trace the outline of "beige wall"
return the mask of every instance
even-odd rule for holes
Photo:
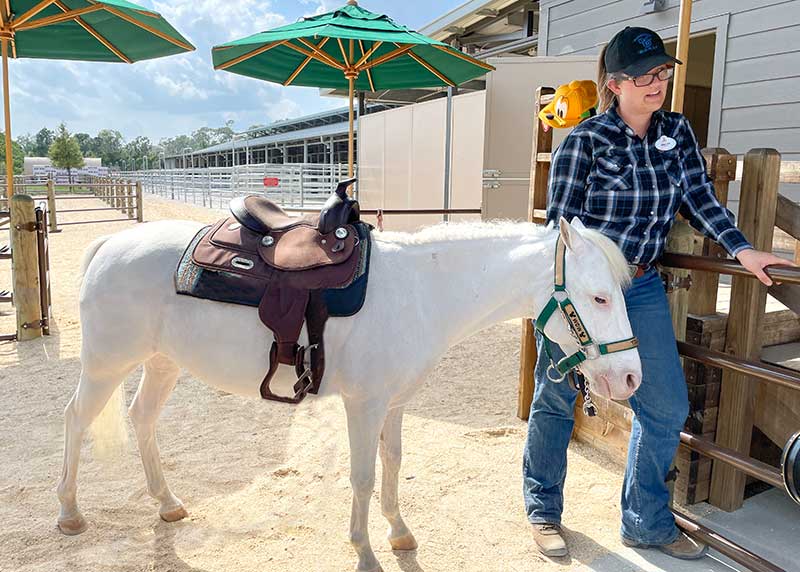
[[[363,209],[406,209],[443,208],[444,200],[445,137],[446,127],[446,98],[364,116],[359,123],[359,201]],[[451,186],[451,208],[480,208],[485,114],[485,92],[478,92],[457,96],[453,100],[453,114]],[[399,215],[385,217],[385,228],[393,230],[413,230],[421,226],[441,222],[442,216]],[[456,220],[460,218],[479,218],[475,217],[452,217]]]

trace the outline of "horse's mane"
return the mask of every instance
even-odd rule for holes
[[[447,222],[425,227],[413,233],[393,231],[387,231],[372,234],[374,239],[380,242],[405,246],[433,244],[441,242],[464,241],[480,239],[505,238],[529,238],[532,243],[551,238],[556,231],[552,224],[544,226],[538,224],[509,221],[501,221],[485,222],[471,221],[469,222]],[[628,264],[618,246],[611,240],[599,232],[591,229],[580,229],[580,234],[600,249],[608,260],[614,279],[624,288],[631,282]]]

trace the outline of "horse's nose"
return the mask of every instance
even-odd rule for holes
[[[641,381],[639,376],[633,372],[629,372],[626,376],[626,384],[632,395],[639,387],[641,382]]]

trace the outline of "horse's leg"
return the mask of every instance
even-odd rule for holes
[[[129,367],[115,371],[106,368],[96,369],[83,365],[78,386],[65,411],[65,443],[62,475],[57,487],[57,493],[61,506],[57,524],[62,533],[69,535],[76,535],[85,531],[88,524],[78,508],[76,497],[77,491],[77,476],[81,445],[85,432],[94,420],[101,412],[116,388],[122,383],[133,367]]]
[[[405,524],[400,514],[398,499],[398,482],[402,456],[401,439],[401,433],[402,419],[404,411],[402,407],[390,411],[384,424],[380,440],[380,454],[383,469],[382,474],[381,499],[382,514],[390,523],[389,541],[393,550],[413,550],[417,548],[417,543],[414,537]]]
[[[174,522],[189,516],[182,503],[170,490],[164,477],[156,437],[156,424],[162,408],[176,384],[180,369],[173,361],[160,353],[145,362],[143,375],[136,394],[129,409],[129,414],[134,425],[141,457],[147,480],[149,494],[160,502],[159,515],[164,521]]]
[[[386,409],[383,403],[349,400],[345,398],[344,402],[347,415],[348,433],[350,445],[351,465],[351,473],[350,477],[353,493],[350,528],[350,540],[354,547],[359,559],[357,572],[377,572],[382,569],[370,545],[368,527],[369,502],[374,489],[375,477],[375,466],[380,432],[386,416]]]

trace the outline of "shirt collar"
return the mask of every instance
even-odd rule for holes
[[[614,126],[617,127],[620,132],[632,137],[634,135],[633,131],[625,122],[618,113],[618,103],[616,99],[606,113]],[[653,113],[650,125],[648,129],[648,135],[655,133],[657,138],[662,132],[662,125],[664,114],[663,110],[658,110]]]

